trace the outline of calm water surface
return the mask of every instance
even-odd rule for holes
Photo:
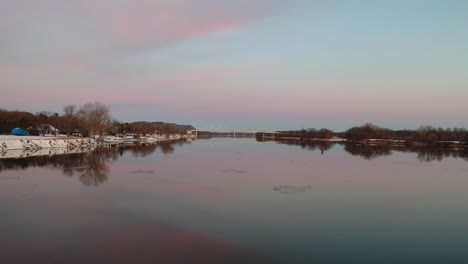
[[[301,146],[270,143],[258,143],[253,139],[225,139],[200,140],[186,143],[102,149],[90,153],[16,159],[0,159],[0,263],[468,263],[468,153],[461,151],[334,145],[329,144]]]

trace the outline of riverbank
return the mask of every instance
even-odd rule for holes
[[[68,153],[68,152],[75,153],[81,150],[87,150],[94,147],[98,144],[94,139],[86,138],[51,137],[29,136],[22,136],[0,135],[0,157],[4,158],[15,157],[23,157],[35,155],[48,155]]]

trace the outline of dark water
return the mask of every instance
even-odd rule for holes
[[[186,143],[102,149],[89,153],[15,159],[0,159],[0,263],[468,263],[468,152],[457,150],[417,148],[413,149],[332,144],[292,144],[258,143],[253,139],[209,139]]]

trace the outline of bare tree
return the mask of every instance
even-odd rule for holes
[[[76,116],[77,106],[76,108],[76,105],[69,104],[71,105],[66,105],[63,109],[64,113],[63,117],[64,123],[63,125],[66,131],[68,137],[70,134],[73,128],[73,122]]]
[[[54,113],[53,115],[53,119],[55,123],[54,126],[55,126],[53,131],[56,137],[57,136],[60,134],[60,124],[59,119],[60,121],[60,115],[58,113]]]
[[[323,128],[318,131],[317,132],[318,136],[321,138],[325,139],[329,139],[333,137],[333,131],[330,130],[325,128]]]
[[[42,136],[45,136],[45,134],[51,132],[50,129],[50,125],[53,114],[53,113],[46,111],[43,111],[36,113],[36,122],[35,126],[42,132]]]
[[[160,129],[158,129],[161,134],[174,134],[181,133],[181,132],[174,124],[164,123],[163,125],[158,128]]]
[[[81,123],[83,128],[89,133],[89,137],[93,138],[95,134],[99,133],[100,136],[102,136],[105,129],[112,123],[112,119],[110,115],[110,111],[108,107],[98,102],[93,103],[87,103],[80,108],[77,114]]]

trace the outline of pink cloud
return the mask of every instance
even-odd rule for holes
[[[185,40],[191,38],[195,38],[215,33],[227,32],[244,29],[265,17],[265,11],[276,5],[271,2],[261,1],[255,3],[242,1],[238,4],[228,3],[221,1],[188,1],[172,0],[170,1],[160,1],[157,3],[146,1],[142,4],[125,7],[121,6],[112,10],[108,16],[108,29],[121,41],[123,45],[138,46],[159,46]]]
[[[122,40],[131,45],[159,45],[182,40],[189,38],[201,36],[219,32],[225,32],[242,28],[250,22],[246,19],[238,18],[225,21],[217,17],[207,18],[196,21],[192,18],[169,11],[156,10],[142,14],[124,14],[115,16],[111,25],[111,30]]]
[[[28,63],[32,60],[43,60],[49,63],[56,61],[79,61],[87,57],[89,61],[84,67],[92,66],[100,62],[114,60],[133,51],[139,52],[145,48],[156,48],[193,38],[203,37],[211,34],[245,29],[267,17],[272,16],[283,7],[287,5],[276,0],[237,1],[195,0],[123,1],[98,1],[82,0],[58,4],[51,0],[45,0],[38,4],[34,2],[18,0],[7,4],[0,12],[0,32],[9,36],[6,40],[7,48],[3,51],[13,60],[18,60],[10,54],[23,54],[22,62]],[[37,44],[30,47],[26,45],[32,38],[36,44],[57,42],[52,49]],[[53,38],[44,37],[47,35],[54,36]],[[37,34],[44,31],[48,34]],[[59,25],[64,22],[66,26]]]
[[[110,64],[119,64],[121,59],[126,58],[134,53],[139,53],[184,41],[213,34],[246,29],[268,16],[272,16],[279,6],[285,6],[276,0],[238,1],[196,0],[189,1],[184,0],[138,1],[97,1],[84,0],[59,4],[51,0],[45,0],[38,4],[20,0],[8,4],[0,11],[1,31],[8,36],[5,49],[0,52],[0,57],[4,56],[3,62],[11,62],[17,64],[18,72],[27,71],[31,68],[37,71],[60,69],[79,74],[92,72]],[[46,29],[48,35],[56,37],[51,39],[44,34],[37,34]],[[65,21],[67,26],[63,27],[58,24]],[[36,43],[29,47],[23,43]],[[12,67],[6,66],[7,70],[11,71]],[[55,46],[42,45],[40,43],[53,45]]]

